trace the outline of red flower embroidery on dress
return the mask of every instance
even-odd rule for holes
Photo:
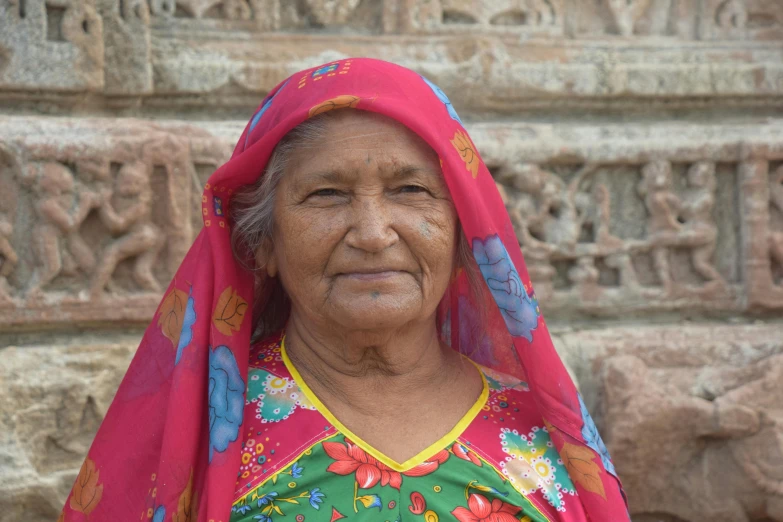
[[[402,481],[402,475],[413,477],[419,477],[427,475],[437,470],[440,464],[444,463],[448,458],[449,454],[446,450],[442,450],[426,461],[402,473],[395,471],[384,464],[347,439],[345,439],[346,445],[335,442],[323,442],[323,448],[328,455],[336,461],[328,466],[327,471],[340,475],[349,475],[355,472],[357,482],[360,488],[365,489],[371,488],[380,482],[382,486],[390,485],[399,491]]]
[[[458,442],[452,446],[452,451],[455,456],[463,460],[469,461],[478,466],[482,466],[481,460],[476,456],[474,452],[470,451],[463,445]]]
[[[409,510],[416,515],[420,515],[424,513],[426,509],[426,502],[422,494],[415,491],[410,494],[411,506],[409,506]]]
[[[468,505],[469,509],[462,507],[458,507],[451,512],[459,522],[518,522],[517,514],[521,511],[520,507],[509,504],[498,499],[495,499],[490,502],[487,498],[479,494],[471,494],[468,501]]]

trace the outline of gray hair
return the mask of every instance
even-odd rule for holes
[[[239,188],[231,201],[230,212],[232,223],[231,242],[235,257],[248,270],[259,272],[263,267],[255,266],[255,252],[266,242],[271,242],[274,228],[274,205],[276,190],[294,152],[311,146],[326,135],[328,120],[335,111],[330,111],[316,116],[307,120],[288,132],[275,148],[263,173],[255,183]],[[253,329],[253,340],[260,339],[283,328],[287,319],[290,302],[277,278],[270,294],[263,302],[254,306]],[[483,297],[483,285],[468,241],[460,224],[457,224],[458,232],[455,265],[464,269],[468,278],[470,289],[474,296]],[[261,275],[257,280],[257,284],[265,280]]]

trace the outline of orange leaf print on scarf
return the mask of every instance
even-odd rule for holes
[[[172,516],[172,522],[196,522],[198,518],[198,493],[192,491],[193,479],[193,472],[191,468],[189,480],[185,488],[182,492],[179,498],[176,512]]]
[[[360,98],[353,95],[341,95],[314,106],[310,109],[308,117],[312,117],[332,110],[346,108],[354,108],[358,105]]]
[[[103,493],[103,484],[98,485],[99,475],[99,471],[96,469],[95,464],[91,459],[86,458],[78,474],[72,491],[72,495],[70,499],[70,507],[75,511],[88,515],[93,511],[100,501]]]
[[[178,346],[182,328],[185,311],[188,299],[188,295],[185,291],[173,288],[163,301],[160,306],[159,310],[160,316],[157,324],[161,329],[164,336],[171,340],[174,348]]]
[[[479,157],[469,137],[463,132],[457,131],[454,136],[450,141],[465,162],[466,168],[472,175],[474,179],[477,177],[479,166]]]
[[[586,490],[597,494],[606,499],[605,490],[600,475],[601,472],[600,467],[592,460],[597,456],[593,451],[586,447],[565,443],[560,453],[561,458],[567,470],[569,475],[574,481],[583,486]]]
[[[218,331],[227,336],[232,336],[234,332],[239,331],[243,321],[248,304],[242,297],[238,296],[230,285],[221,293],[214,311],[213,318],[213,322]]]

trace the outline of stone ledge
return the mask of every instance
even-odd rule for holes
[[[148,3],[128,2],[127,10],[136,5],[140,13],[119,13],[119,5],[109,0],[58,0],[57,5],[37,0],[26,0],[26,17],[20,18],[16,7],[0,5],[0,91],[5,99],[29,109],[64,112],[82,107],[111,114],[134,110],[154,114],[157,108],[174,106],[182,110],[201,110],[216,115],[226,110],[253,110],[263,96],[282,79],[300,69],[350,56],[371,56],[397,62],[425,74],[453,96],[454,105],[464,116],[490,113],[501,114],[558,110],[610,110],[620,114],[645,102],[654,106],[683,108],[757,107],[761,100],[767,109],[783,107],[783,20],[774,38],[747,38],[698,41],[686,37],[634,34],[619,38],[608,33],[575,33],[574,39],[550,31],[502,30],[489,24],[458,24],[445,30],[433,26],[428,29],[333,33],[326,29],[307,32],[259,31],[259,26],[248,21],[199,18],[197,4],[187,7],[192,15],[172,16],[148,12]],[[153,4],[181,6],[190,3],[180,0]],[[63,19],[49,20],[57,12]]]

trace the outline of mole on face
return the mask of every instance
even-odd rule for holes
[[[379,291],[374,291],[370,293],[372,294],[371,295],[372,299],[378,299],[380,296],[381,295]]]
[[[430,238],[432,234],[430,228],[429,223],[425,221],[422,221],[419,226],[419,228],[423,236],[427,238]]]

